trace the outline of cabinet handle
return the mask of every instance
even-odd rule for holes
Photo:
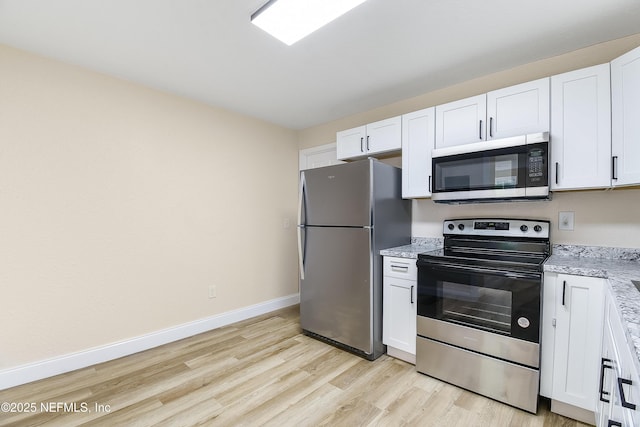
[[[480,140],[484,139],[482,137],[482,122],[484,121],[480,120],[479,121],[479,138]]]
[[[410,299],[411,304],[414,304],[414,300],[413,295],[414,285],[412,285],[410,289],[411,296]]]
[[[562,304],[564,307],[565,303],[566,286],[566,281],[563,281],[563,285],[562,300]]]
[[[617,180],[617,164],[618,156],[613,156],[612,159],[612,178],[613,180]]]
[[[559,168],[559,164],[557,161],[555,164],[555,184],[558,184],[558,178]]]
[[[431,193],[432,191],[432,177],[430,174],[428,182],[428,192]]]
[[[361,137],[361,152],[364,152],[364,139],[365,138]]]
[[[621,423],[616,421],[610,420],[608,420],[608,422],[607,427],[623,427]]]
[[[367,134],[366,143],[366,149],[368,152],[370,148],[369,141],[369,137]]]
[[[630,387],[633,383],[632,380],[621,378],[619,376],[617,380],[618,384],[618,388],[622,406],[629,409],[634,410],[636,409],[636,405],[628,402],[625,397],[624,389],[623,388],[623,384],[630,385]]]
[[[408,270],[408,266],[397,265],[393,265],[393,263],[391,266],[392,270],[402,271],[403,272],[407,272]]]
[[[493,119],[494,118],[490,117],[489,124],[489,131],[490,137],[493,137],[493,131],[492,133],[493,127]]]
[[[610,400],[604,397],[609,395],[609,392],[604,390],[604,385],[605,369],[613,369],[613,366],[606,364],[612,362],[612,359],[602,358],[601,361],[600,385],[599,393],[600,395],[599,399],[603,402],[610,403]]]

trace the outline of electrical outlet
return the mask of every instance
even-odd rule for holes
[[[214,285],[209,285],[208,292],[209,290],[209,299],[216,298],[217,294],[216,293],[216,286]]]
[[[566,230],[570,231],[574,230],[574,212],[559,212],[559,216],[558,227],[559,230]]]

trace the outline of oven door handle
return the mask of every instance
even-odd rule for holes
[[[472,266],[439,262],[418,260],[417,264],[418,268],[425,267],[437,270],[444,270],[450,272],[469,272],[475,274],[489,274],[497,276],[519,279],[531,279],[538,280],[542,277],[541,273],[536,273],[514,272],[509,270],[488,268],[484,267]]]

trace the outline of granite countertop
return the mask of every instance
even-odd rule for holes
[[[544,271],[602,278],[608,279],[611,288],[617,304],[618,310],[622,320],[622,324],[626,327],[627,339],[636,354],[636,366],[640,371],[640,292],[630,280],[640,280],[640,250],[632,250],[604,248],[600,251],[585,247],[556,245],[553,250],[553,255],[548,258],[544,265]]]
[[[411,240],[411,244],[385,249],[380,251],[380,254],[384,256],[389,256],[414,259],[417,259],[419,253],[421,253],[435,250],[443,247],[444,243],[442,238],[427,238],[413,237]]]

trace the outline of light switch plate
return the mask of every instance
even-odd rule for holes
[[[574,230],[574,212],[559,212],[558,229],[561,230],[566,230],[570,231]]]

